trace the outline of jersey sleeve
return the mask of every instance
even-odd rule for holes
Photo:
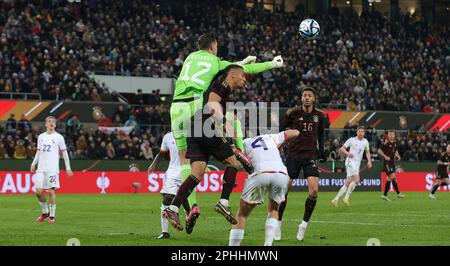
[[[168,151],[169,149],[168,144],[167,146],[168,137],[167,133],[163,138],[161,145],[160,150],[164,151]]]
[[[346,148],[350,147],[351,143],[351,139],[352,140],[350,137],[348,140],[347,138],[347,141],[342,145]]]
[[[42,139],[41,135],[38,136],[37,145],[37,150],[42,150]]]
[[[275,134],[271,134],[270,136],[273,140],[277,146],[280,145],[284,144],[286,142],[286,138],[285,131]]]
[[[247,138],[243,140],[243,150],[244,148],[243,152],[247,154],[247,156],[252,149],[251,144],[254,140],[253,138]]]
[[[252,74],[252,75],[256,74],[272,69],[272,63],[270,62],[265,62],[263,63],[258,63],[243,65],[242,66],[244,70],[244,73],[248,74]],[[230,65],[235,63],[223,60],[220,60],[219,63],[219,69],[220,71],[224,69]]]
[[[64,138],[61,136],[60,137],[59,143],[58,147],[59,145],[59,150],[62,151],[67,150],[67,149]]]

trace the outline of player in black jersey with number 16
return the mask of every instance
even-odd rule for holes
[[[296,129],[300,131],[300,135],[295,139],[287,144],[289,149],[286,164],[289,176],[292,180],[299,178],[300,173],[303,169],[303,176],[308,182],[308,196],[305,202],[305,207],[303,219],[300,224],[297,235],[297,240],[302,241],[310,218],[317,202],[319,181],[319,173],[317,161],[319,159],[325,161],[324,148],[324,113],[314,107],[316,93],[313,88],[307,87],[301,90],[301,104],[288,110],[283,118],[281,126],[281,130],[292,129]],[[279,213],[279,225],[275,235],[275,240],[281,239],[281,221],[287,202],[287,194],[285,201],[280,204]]]

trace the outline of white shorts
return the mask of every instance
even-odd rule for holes
[[[249,204],[254,205],[258,205],[263,204],[265,195],[267,192],[269,199],[273,200],[279,204],[285,200],[285,196],[287,192],[288,188],[288,184],[290,180],[289,176],[281,173],[263,173],[247,178],[244,185],[243,192],[240,199]]]
[[[160,192],[160,194],[167,194],[176,195],[178,191],[178,190],[182,183],[180,178],[169,175],[166,174],[164,179],[163,182],[163,186]]]
[[[55,172],[50,172],[44,171],[46,172],[36,172],[35,177],[35,188],[40,189],[52,189],[50,188],[58,189],[60,188],[59,175],[59,173]]]
[[[353,162],[349,161],[351,162],[347,162],[345,166],[346,166],[346,171],[347,175],[346,175],[347,177],[354,176],[359,176],[359,172],[360,164]]]

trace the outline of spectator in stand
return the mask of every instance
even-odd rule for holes
[[[17,142],[17,146],[16,144],[15,149],[13,157],[15,159],[26,159],[27,157],[26,149],[24,145],[24,141],[22,140],[18,140]]]
[[[119,116],[120,118],[120,124],[122,124],[126,122],[128,120],[129,114],[127,110],[125,110],[123,105],[119,105],[117,108],[116,112],[114,113],[113,117]],[[114,120],[117,121],[116,117]]]
[[[81,123],[77,114],[73,114],[67,121],[66,126],[66,131],[69,136],[78,135],[81,128]]]
[[[144,96],[142,92],[142,89],[138,89],[137,93],[134,97],[133,100],[133,104],[138,105],[145,105],[146,103]]]
[[[12,113],[11,113],[9,118],[7,119],[6,124],[6,130],[9,131],[15,131],[17,128],[17,122],[15,118],[15,115]]]
[[[35,157],[36,151],[37,151],[36,146],[34,142],[30,142],[26,148],[26,155],[28,159],[33,159]]]
[[[98,127],[112,127],[113,124],[112,123],[111,119],[110,119],[107,117],[102,113],[101,117],[100,118],[97,122],[98,122]]]
[[[108,159],[116,159],[116,154],[115,149],[112,143],[113,142],[109,142],[107,145],[106,150],[107,148],[107,155]]]
[[[131,114],[128,119],[125,123],[124,126],[127,127],[131,127],[137,132],[138,132],[140,131],[140,127],[138,123],[135,118],[134,114]]]
[[[126,143],[122,143],[117,150],[117,155],[118,159],[129,159],[130,155],[129,157],[129,150],[128,150],[126,145],[124,144]]]
[[[99,159],[99,156],[97,147],[95,143],[93,141],[89,143],[87,150],[87,157],[90,159]]]
[[[103,100],[102,99],[96,88],[95,87],[92,91],[91,96],[91,100],[95,102],[99,102]]]
[[[0,142],[0,159],[9,159],[10,157],[8,155],[7,151],[5,147],[5,144],[2,142]]]
[[[142,145],[141,146],[141,152],[140,156],[142,159],[142,157],[146,160],[153,160],[154,156],[150,145],[149,141],[144,141]]]
[[[101,141],[100,146],[98,149],[98,159],[104,159],[104,160],[108,159],[108,154],[106,146],[106,142],[105,141]]]
[[[24,115],[23,113],[21,118],[17,124],[17,129],[23,132],[23,131],[27,130],[25,129],[31,130],[31,125],[28,119],[26,119],[25,113]]]
[[[244,1],[233,2],[232,6],[229,1],[211,2],[206,0],[173,2],[158,5],[152,1],[136,0],[134,1],[98,1],[94,9],[88,0],[73,4],[64,1],[51,1],[48,8],[19,1],[1,1],[0,6],[0,17],[3,22],[2,46],[0,68],[0,90],[12,92],[37,92],[47,97],[60,88],[60,94],[71,95],[71,100],[92,100],[91,94],[97,89],[102,99],[118,100],[117,92],[111,92],[110,98],[102,96],[109,93],[104,84],[97,83],[88,76],[89,72],[157,77],[177,77],[184,58],[193,51],[197,35],[206,32],[221,32],[219,43],[219,56],[230,60],[241,59],[248,55],[256,55],[261,60],[274,55],[272,51],[282,51],[287,67],[282,70],[267,71],[264,75],[249,79],[249,89],[234,92],[234,99],[246,102],[279,101],[281,106],[293,106],[297,101],[298,89],[305,86],[314,86],[318,92],[329,91],[322,97],[336,107],[346,107],[346,102],[352,110],[381,110],[449,113],[450,53],[446,36],[450,36],[450,27],[445,23],[427,24],[406,15],[392,21],[376,11],[364,13],[360,16],[339,13],[337,8],[332,8],[329,15],[317,16],[322,28],[329,30],[329,34],[322,34],[316,42],[301,42],[297,35],[298,18],[308,16],[301,4],[290,14],[276,8],[273,12],[247,7]],[[156,96],[156,101],[150,97],[149,104],[157,106],[162,97]],[[270,25],[269,29],[255,25]],[[74,4],[78,9],[70,8]]]

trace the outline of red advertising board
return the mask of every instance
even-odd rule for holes
[[[401,173],[396,173],[396,177],[398,182],[399,188],[402,191],[430,191],[435,180],[435,172],[399,172]],[[448,186],[440,187],[438,191],[450,191],[450,185]],[[382,176],[382,180],[383,188],[386,181],[386,175],[383,171]],[[390,190],[393,191],[392,185]]]
[[[163,180],[166,172],[160,171],[150,173],[144,172],[120,172],[116,171],[86,172],[74,172],[74,177],[67,177],[65,171],[61,171],[60,176],[60,188],[57,193],[76,194],[120,193],[159,193],[162,187]],[[35,175],[29,172],[7,171],[0,171],[0,194],[20,194],[35,193],[34,185]],[[221,192],[222,186],[223,171],[212,171],[205,173],[203,181],[196,188],[197,192],[202,193],[208,193]],[[245,172],[239,172],[236,181],[237,185],[233,191],[236,192],[242,192],[243,186],[246,176]],[[132,183],[140,183],[140,188],[135,189]]]

